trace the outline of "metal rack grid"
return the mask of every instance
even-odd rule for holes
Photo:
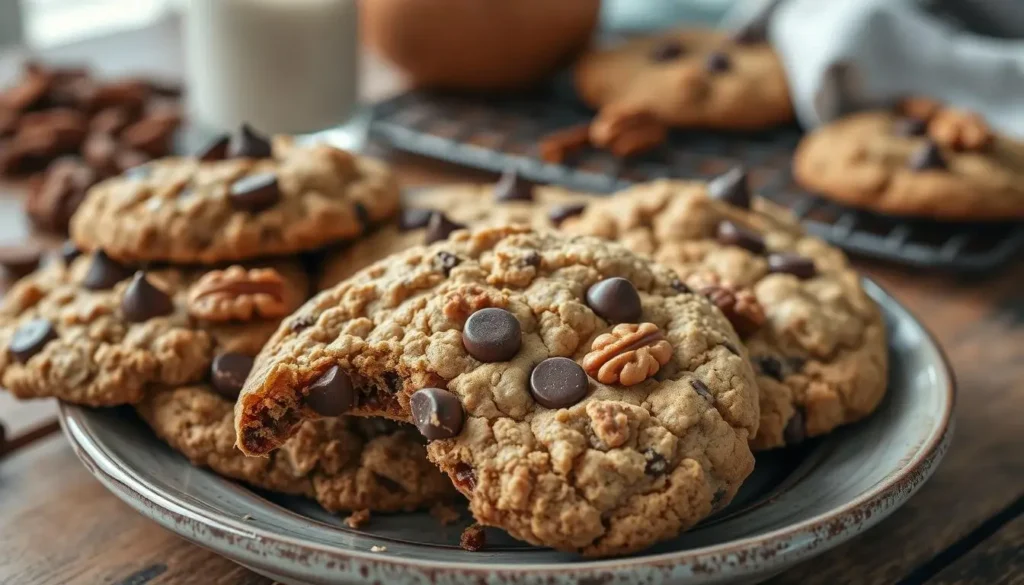
[[[970,272],[991,270],[1017,257],[1024,248],[1024,224],[1017,222],[979,223],[954,223],[886,216],[845,207],[810,194],[796,185],[790,172],[792,153],[802,134],[798,127],[790,126],[762,133],[674,132],[665,146],[625,161],[601,150],[585,149],[562,164],[551,164],[539,159],[538,144],[550,132],[589,121],[591,112],[563,96],[547,93],[507,98],[483,99],[412,91],[376,105],[370,133],[399,149],[497,173],[513,166],[529,180],[566,186],[574,189],[603,193],[615,191],[640,181],[666,177],[710,178],[741,162],[748,167],[754,188],[761,194],[791,209],[803,222],[808,231],[855,254],[921,267]]]

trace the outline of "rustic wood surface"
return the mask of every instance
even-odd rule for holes
[[[904,585],[923,584],[961,585],[1024,584],[1024,381],[1024,262],[987,278],[943,276],[861,261],[859,267],[905,303],[935,334],[952,361],[959,385],[955,438],[943,464],[919,493],[894,515],[860,537],[769,581],[773,585],[808,584]],[[140,516],[107,491],[81,465],[54,424],[55,407],[51,401],[17,402],[0,392],[0,419],[8,430],[7,447],[0,456],[0,585],[97,584],[127,585],[195,583],[198,574],[204,583],[264,585],[272,582],[189,543]],[[59,50],[46,58],[94,62],[109,74],[150,71],[171,77],[180,73],[176,23],[167,21],[143,32],[128,33]],[[397,167],[405,185],[488,179],[488,175],[401,154],[382,152]],[[19,208],[23,191],[15,184],[0,185],[0,246],[34,238]],[[394,86],[395,79],[387,71],[371,65],[368,85],[378,97]],[[14,72],[14,55],[0,53],[0,82]]]

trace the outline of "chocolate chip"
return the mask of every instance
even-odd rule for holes
[[[461,431],[465,417],[462,405],[458,398],[452,393],[440,388],[424,388],[415,392],[410,399],[410,403],[413,420],[423,436],[430,440],[446,439],[457,436]]]
[[[719,73],[727,71],[731,68],[731,61],[729,57],[725,52],[717,51],[708,55],[705,61],[705,68],[708,72],[715,73]]]
[[[458,488],[463,489],[469,492],[473,492],[476,487],[476,476],[472,467],[466,463],[460,462],[455,465],[454,472],[454,482]]]
[[[680,293],[689,293],[693,291],[688,286],[678,278],[671,281],[670,285],[674,290]]]
[[[130,277],[134,273],[112,259],[101,249],[93,254],[91,262],[82,284],[85,288],[92,290],[105,290]]]
[[[806,438],[806,429],[805,416],[801,408],[797,407],[793,415],[788,422],[783,432],[783,438],[786,445],[797,445],[803,442]]]
[[[897,119],[894,125],[894,133],[899,136],[908,137],[917,137],[925,135],[927,128],[927,123],[921,119],[909,117]]]
[[[392,393],[398,393],[403,387],[403,379],[395,372],[388,371],[383,374],[384,382],[388,389]]]
[[[630,281],[624,278],[612,277],[601,281],[591,286],[586,293],[586,301],[588,306],[598,315],[608,321],[615,323],[634,323],[639,322],[642,312],[641,302],[638,291]]]
[[[336,365],[330,368],[309,386],[305,399],[305,404],[319,414],[323,416],[338,416],[350,410],[355,404],[356,395],[350,377]]]
[[[662,455],[652,450],[647,450],[645,453],[647,459],[645,467],[645,474],[652,476],[657,476],[664,475],[669,467],[666,458]]]
[[[76,247],[73,241],[69,240],[64,242],[59,250],[59,255],[66,266],[70,266],[73,261],[81,255],[81,251]]]
[[[270,141],[264,136],[255,131],[249,124],[242,124],[240,130],[232,139],[229,146],[228,151],[229,156],[236,158],[270,158],[272,155],[272,147]]]
[[[768,255],[767,259],[770,272],[790,274],[800,279],[808,279],[814,277],[817,273],[815,264],[812,259],[793,253],[773,253]]]
[[[495,201],[501,202],[516,201],[533,201],[533,185],[521,178],[519,174],[515,168],[510,168],[505,171],[495,187],[494,192]]]
[[[586,204],[567,204],[555,206],[551,208],[548,213],[549,220],[556,226],[561,225],[565,220],[582,214],[586,208]]]
[[[196,155],[199,160],[205,162],[212,162],[227,159],[229,147],[231,143],[231,137],[227,134],[222,134],[213,139],[200,150]]]
[[[30,244],[16,246],[8,246],[0,247],[0,263],[8,275],[14,278],[20,278],[36,270],[40,264],[43,254],[42,249],[38,246]]]
[[[361,233],[366,234],[372,227],[372,220],[369,211],[363,203],[359,202],[355,202],[353,206],[357,220],[360,225]]]
[[[533,370],[530,377],[530,390],[533,397],[542,406],[553,409],[568,407],[578,402],[584,398],[589,388],[589,379],[581,366],[569,358],[561,357],[551,357],[540,362]]]
[[[725,202],[740,208],[747,209],[751,208],[751,194],[748,179],[748,174],[745,168],[741,166],[737,166],[710,181],[707,186],[707,191],[712,198]]]
[[[757,356],[752,359],[761,373],[778,381],[782,381],[784,376],[782,363],[779,360],[772,356]]]
[[[523,259],[524,263],[529,266],[537,267],[541,266],[542,262],[542,258],[541,254],[536,251],[529,251]]]
[[[677,39],[671,39],[660,42],[652,49],[649,55],[651,62],[660,63],[671,61],[676,59],[683,55],[684,51],[683,45]]]
[[[913,170],[917,171],[946,169],[947,165],[940,148],[935,142],[929,140],[913,153],[912,153],[908,161],[908,167]]]
[[[210,372],[211,383],[215,390],[224,397],[232,401],[236,400],[254,364],[254,358],[240,353],[230,352],[215,356],[211,363]]]
[[[445,214],[439,211],[433,211],[430,216],[427,223],[424,243],[428,244],[447,239],[450,234],[457,230],[465,228],[465,226],[450,220]]]
[[[152,318],[172,313],[174,309],[174,304],[170,296],[152,284],[147,278],[143,271],[138,271],[125,291],[121,304],[122,313],[127,321],[136,323],[146,321]]]
[[[714,398],[707,385],[699,379],[694,378],[690,380],[690,384],[697,393],[702,397],[710,402],[714,403]]]
[[[445,276],[449,276],[452,269],[460,263],[460,259],[455,255],[445,251],[440,251],[437,256],[439,262],[442,270]]]
[[[407,231],[426,227],[433,212],[432,210],[419,208],[404,208],[399,215],[398,227],[400,231]]]
[[[257,213],[274,206],[280,199],[280,190],[276,173],[268,172],[243,177],[232,184],[229,197],[232,207],[238,210]]]
[[[513,358],[520,349],[522,337],[521,327],[517,318],[509,311],[499,308],[486,308],[474,312],[465,323],[462,334],[463,345],[469,354],[482,362],[490,363],[507,361]]]
[[[45,319],[37,318],[26,322],[17,329],[11,339],[9,346],[10,354],[20,363],[25,363],[32,357],[42,350],[48,342],[57,339],[58,335],[51,322]]]
[[[716,237],[719,242],[725,245],[736,246],[746,249],[754,253],[760,254],[765,251],[765,244],[761,235],[753,231],[728,220],[724,220],[717,225]]]

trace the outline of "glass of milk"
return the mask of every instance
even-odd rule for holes
[[[230,132],[246,121],[261,132],[295,134],[314,132],[343,124],[351,117],[357,105],[358,89],[358,0],[189,0],[185,36],[188,106],[191,119],[206,129]]]

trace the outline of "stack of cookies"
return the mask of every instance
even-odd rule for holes
[[[738,168],[708,184],[666,181],[645,184],[601,200],[553,187],[535,187],[509,172],[495,185],[455,185],[417,194],[401,212],[394,180],[382,165],[330,147],[266,139],[246,127],[194,156],[160,160],[94,187],[72,222],[73,243],[60,258],[19,282],[0,308],[0,379],[20,398],[50,396],[90,406],[133,405],[157,435],[196,464],[262,488],[314,498],[329,511],[407,511],[464,496],[476,521],[533,544],[595,557],[629,554],[675,536],[729,503],[754,467],[754,451],[797,444],[868,415],[884,395],[887,363],[883,321],[842,253],[809,236],[782,210],[750,193],[745,173]],[[297,255],[327,246],[334,251],[301,258]]]

